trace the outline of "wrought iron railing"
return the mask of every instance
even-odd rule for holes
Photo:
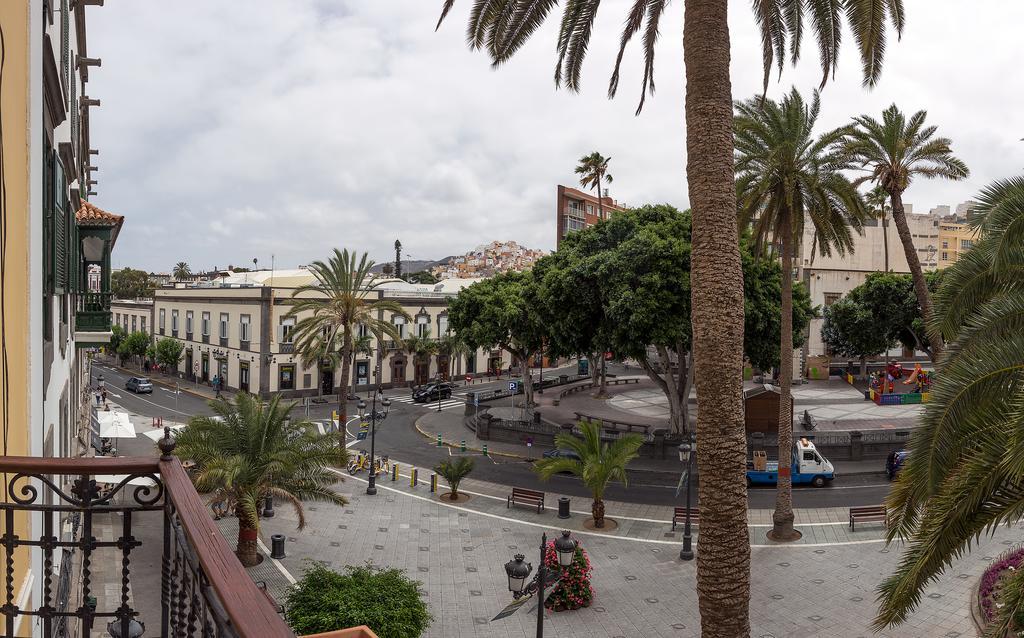
[[[77,295],[76,306],[76,330],[87,332],[109,332],[111,328],[111,304],[113,295],[109,292],[82,292]]]
[[[132,557],[141,552],[162,551],[159,633],[150,626],[144,635],[261,638],[294,637],[269,600],[248,575],[217,528],[177,458],[172,456],[173,442],[168,433],[160,443],[161,458],[66,458],[0,457],[0,471],[5,477],[5,502],[0,502],[3,530],[0,541],[5,569],[4,591],[0,617],[6,635],[13,635],[18,617],[38,623],[44,636],[66,635],[70,620],[75,619],[81,636],[89,636],[113,623],[123,637],[131,635],[130,625],[140,616],[130,593],[143,590],[132,586]],[[24,547],[37,548],[42,560],[40,595],[33,608],[19,608],[14,587],[14,551]],[[99,591],[93,561],[109,557],[111,549],[120,554],[120,589],[117,604],[98,605],[94,592]],[[162,548],[144,548],[133,526],[142,512],[162,510]],[[37,512],[42,527],[26,539],[17,535],[14,522],[20,512]],[[117,529],[112,540],[97,539],[94,527],[103,515],[113,515]],[[75,554],[79,589],[69,601],[70,559]],[[78,533],[58,535],[62,520],[78,517]],[[120,481],[104,488],[95,479],[97,475],[119,475]],[[59,572],[54,569],[54,552],[65,553]]]

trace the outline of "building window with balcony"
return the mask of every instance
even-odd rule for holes
[[[948,252],[944,251],[941,254],[941,260],[944,261],[949,261],[949,259]]]
[[[288,364],[286,365],[279,365],[279,390],[293,390],[295,386],[295,364]]]
[[[193,332],[194,314],[193,311],[186,311],[186,322],[185,331],[190,339]]]
[[[288,343],[288,344],[292,343],[292,337],[295,326],[295,318],[293,317],[282,319],[279,328],[279,341],[283,344]]]
[[[405,339],[406,335],[405,329],[406,325],[406,321],[405,317],[399,316],[395,316],[392,320],[393,324],[396,328],[398,335],[400,339]]]
[[[973,247],[973,240],[965,239],[960,240],[960,247],[963,251],[969,249]]]
[[[438,318],[438,336],[443,337],[449,333],[449,327],[448,318],[446,314],[441,314]]]
[[[425,338],[429,336],[430,332],[430,319],[429,315],[418,315],[416,318],[416,336],[420,338]]]
[[[242,314],[240,317],[240,333],[239,337],[240,341],[248,343],[251,339],[250,332],[250,328],[251,316],[247,314]]]
[[[202,335],[208,337],[210,334],[210,312],[202,312],[201,317],[201,321]]]
[[[159,311],[159,330],[160,334],[164,334],[166,327],[166,310],[162,308]]]

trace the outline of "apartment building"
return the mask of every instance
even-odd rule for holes
[[[977,232],[969,226],[965,218],[957,216],[944,218],[940,223],[939,229],[939,267],[944,268],[953,264],[968,250],[972,247],[977,238]]]
[[[563,238],[570,233],[592,226],[602,219],[601,213],[603,207],[604,220],[616,213],[626,209],[625,204],[618,202],[606,195],[601,198],[600,205],[596,197],[580,190],[558,184],[557,189],[556,216],[556,246],[560,245]]]
[[[231,274],[214,282],[169,285],[156,290],[152,301],[115,301],[112,306],[115,323],[131,331],[131,326],[151,325],[153,339],[175,338],[184,344],[184,353],[176,372],[180,378],[206,384],[219,375],[228,389],[241,390],[265,396],[276,394],[292,397],[338,394],[341,375],[328,361],[304,362],[296,352],[291,332],[303,315],[289,317],[295,288],[314,280],[306,269]],[[357,353],[350,374],[351,391],[365,391],[379,384],[386,389],[421,384],[435,377],[482,375],[491,370],[507,370],[512,361],[509,353],[499,350],[481,350],[464,357],[437,353],[424,357],[408,352],[404,344],[390,340],[373,341],[368,351]],[[395,313],[380,317],[394,325],[403,339],[413,336],[432,339],[448,333],[447,301],[472,280],[447,280],[435,285],[418,285],[395,279],[383,282],[369,293],[371,299],[397,300],[410,319]],[[358,336],[370,336],[364,326]]]

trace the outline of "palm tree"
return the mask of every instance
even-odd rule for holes
[[[856,126],[851,132],[848,145],[849,151],[858,163],[871,173],[857,182],[870,181],[882,187],[889,196],[892,216],[898,232],[912,277],[916,296],[926,323],[931,320],[932,304],[926,281],[908,223],[902,199],[902,195],[916,176],[960,180],[970,175],[967,166],[951,152],[951,139],[935,136],[937,126],[925,126],[926,111],[920,110],[908,118],[893,104],[883,112],[881,122],[867,114],[854,118]],[[936,335],[929,353],[932,361],[936,361],[943,347],[941,336]]]
[[[189,278],[192,274],[189,266],[186,262],[182,261],[176,264],[173,269],[172,274],[175,280],[181,281]]]
[[[370,271],[374,264],[365,253],[358,260],[355,252],[335,250],[329,261],[314,261],[308,268],[317,281],[297,288],[292,295],[292,307],[287,317],[299,317],[292,334],[296,351],[300,356],[304,366],[317,365],[322,359],[336,357],[341,371],[339,386],[338,409],[341,425],[347,420],[346,397],[353,363],[354,343],[358,326],[362,325],[379,342],[387,336],[397,340],[400,336],[394,324],[380,317],[385,313],[409,317],[400,304],[392,300],[374,298],[378,282],[373,281]]]
[[[603,199],[601,183],[612,184],[613,176],[607,172],[609,163],[611,158],[602,156],[599,152],[595,151],[585,156],[581,157],[575,171],[580,177],[579,181],[582,186],[594,189],[598,200],[599,214],[599,219],[605,219],[603,208]]]
[[[258,564],[257,544],[260,508],[268,496],[285,501],[296,510],[299,530],[305,526],[303,502],[322,501],[342,505],[347,504],[347,499],[330,488],[339,478],[330,468],[345,466],[347,453],[337,434],[321,435],[306,421],[291,421],[288,416],[295,403],[282,404],[278,396],[266,403],[247,393],[238,393],[231,402],[220,400],[208,402],[216,416],[195,416],[178,435],[174,454],[197,464],[194,482],[199,492],[215,494],[214,498],[235,511],[239,524],[236,554],[245,567]]]
[[[862,233],[864,207],[857,189],[840,171],[849,168],[841,146],[846,130],[842,128],[827,132],[816,138],[813,131],[820,109],[820,100],[817,91],[808,105],[795,88],[779,102],[758,97],[736,104],[736,151],[737,196],[741,227],[752,227],[755,242],[761,246],[774,242],[779,244],[782,267],[781,296],[780,396],[778,424],[779,463],[786,464],[792,453],[792,405],[791,386],[793,375],[792,293],[794,244],[802,237],[805,223],[813,225],[816,248],[826,257],[834,250],[842,255],[853,250],[852,228]],[[771,539],[781,541],[796,540],[801,535],[793,529],[792,491],[791,476],[780,471]]]
[[[749,546],[744,470],[746,453],[742,398],[743,288],[735,198],[728,0],[684,0],[682,33],[686,83],[685,100],[687,183],[693,214],[692,284],[694,375],[698,396],[715,398],[702,404],[697,417],[697,439],[714,440],[716,455],[698,455],[699,497],[703,504],[696,583],[704,638],[733,637],[749,634]],[[808,3],[760,0],[753,4],[761,33],[765,90],[771,68],[798,58],[803,34],[809,31],[817,36],[824,84],[837,68],[843,14],[847,18],[860,54],[865,84],[873,87],[880,77],[886,37],[885,22],[890,19],[899,34],[904,27],[903,0],[812,0]],[[495,66],[509,60],[538,29],[556,4],[550,0],[474,0],[467,32],[469,47],[486,51]],[[557,38],[556,88],[564,83],[570,90],[579,91],[582,67],[600,0],[580,0],[566,3]],[[654,91],[654,53],[666,1],[633,0],[625,21],[618,56],[609,83],[609,97],[616,95],[625,46],[641,29],[644,64],[638,114],[648,93]],[[438,29],[455,1],[443,0]]]
[[[454,460],[450,459],[446,459],[440,462],[435,468],[435,472],[444,478],[449,485],[450,489],[450,494],[449,499],[455,502],[458,498],[458,488],[462,480],[471,472],[474,467],[474,461],[468,457],[459,457]]]
[[[430,358],[439,352],[439,343],[430,338],[430,328],[424,330],[423,335],[412,335],[403,341],[403,350],[413,358],[414,366],[414,374],[416,364],[426,361],[429,365]]]
[[[559,472],[569,472],[579,477],[593,495],[592,515],[595,528],[604,528],[605,508],[603,501],[604,492],[612,481],[620,481],[625,485],[629,484],[625,466],[636,457],[643,442],[643,436],[633,433],[623,435],[611,443],[601,441],[601,425],[592,421],[579,421],[580,437],[561,432],[555,436],[555,448],[573,451],[579,458],[558,457],[540,459],[534,466],[540,478],[546,481]]]
[[[450,380],[454,375],[454,367],[456,359],[460,357],[467,357],[472,351],[466,343],[456,335],[454,335],[450,333],[441,336],[437,343],[438,350],[438,354],[447,357],[448,361],[446,373]]]
[[[890,518],[889,541],[898,537],[908,544],[896,572],[879,587],[880,610],[875,622],[877,628],[901,624],[920,601],[923,591],[953,560],[964,554],[979,537],[1001,525],[1016,524],[1024,510],[1024,442],[1019,435],[1024,425],[1024,289],[1020,285],[1024,259],[1024,176],[994,183],[982,191],[972,224],[980,234],[973,248],[945,271],[944,281],[936,293],[930,329],[950,343],[931,394],[931,400],[911,441],[913,452],[887,501]],[[1000,625],[985,635],[1009,636],[1010,623],[1024,611],[1024,569],[1009,573],[1001,591]]]
[[[876,186],[865,195],[865,202],[871,211],[880,221],[883,236],[884,258],[884,272],[889,272],[889,261],[887,219],[891,211],[891,207],[888,202],[889,198],[888,193],[880,186]]]

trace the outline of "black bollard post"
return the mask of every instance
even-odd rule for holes
[[[280,559],[285,558],[285,553],[284,549],[285,543],[285,536],[281,534],[275,534],[271,536],[272,544],[271,558],[276,559]]]

